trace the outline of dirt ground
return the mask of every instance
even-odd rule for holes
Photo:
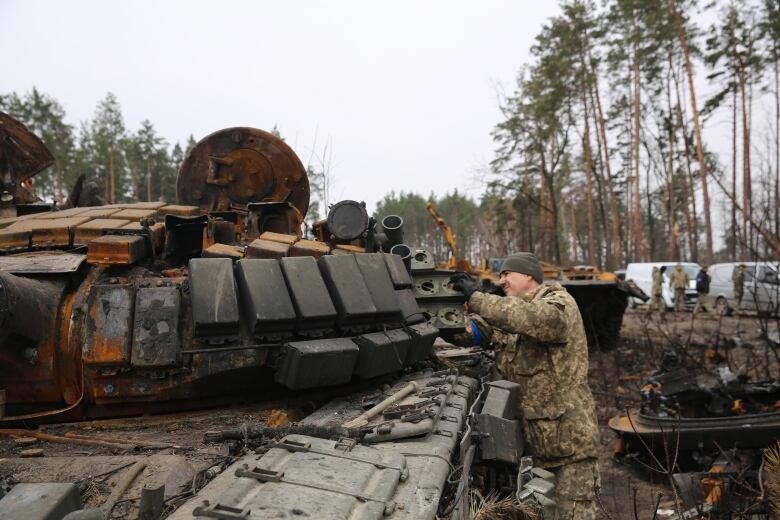
[[[166,484],[166,510],[171,511],[230,463],[228,445],[205,442],[204,437],[208,431],[240,428],[245,423],[279,426],[301,418],[314,409],[314,403],[275,402],[271,403],[238,403],[230,407],[183,413],[41,426],[39,432],[60,437],[79,436],[107,441],[106,446],[27,439],[24,444],[7,435],[0,436],[0,486],[19,482],[76,481],[88,506],[97,506],[105,502],[117,488],[125,469],[138,462],[144,463],[143,476],[117,498],[112,518],[136,517],[142,487]],[[590,383],[596,399],[603,448],[600,459],[602,484],[600,499],[602,509],[601,518],[622,519],[652,519],[656,504],[661,508],[673,509],[672,497],[665,477],[638,470],[614,459],[615,434],[606,426],[609,418],[639,403],[639,390],[648,375],[655,370],[664,350],[671,348],[691,362],[706,367],[718,362],[727,363],[735,374],[744,373],[756,379],[780,376],[777,360],[763,347],[767,323],[754,317],[727,317],[718,319],[704,315],[692,319],[691,313],[648,317],[644,311],[634,310],[626,313],[618,349],[606,352],[591,352]],[[43,458],[21,458],[23,450],[42,450]]]
[[[665,350],[672,350],[684,359],[687,365],[714,370],[716,366],[728,366],[734,374],[745,374],[755,381],[780,377],[776,350],[767,347],[766,334],[777,330],[777,322],[754,316],[712,316],[705,313],[694,316],[690,313],[667,313],[663,318],[656,313],[651,316],[641,309],[627,311],[624,319],[618,348],[609,352],[591,352],[589,379],[596,400],[603,448],[600,459],[602,486],[601,499],[602,511],[601,518],[626,519],[653,519],[656,503],[660,510],[674,510],[674,503],[668,477],[617,461],[613,455],[617,436],[607,427],[608,419],[639,405],[639,391],[647,376],[656,370]],[[655,518],[665,518],[660,514]]]

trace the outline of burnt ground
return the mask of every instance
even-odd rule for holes
[[[754,381],[780,377],[777,355],[778,351],[767,347],[765,330],[777,330],[777,323],[756,316],[726,317],[709,316],[705,313],[694,317],[691,313],[666,313],[664,321],[656,314],[650,317],[641,309],[627,311],[624,319],[618,349],[606,352],[591,352],[589,380],[596,401],[603,450],[600,457],[602,518],[625,519],[654,519],[655,504],[659,502],[659,509],[673,510],[675,506],[668,475],[650,471],[640,464],[617,461],[613,455],[617,438],[607,425],[608,419],[640,404],[639,392],[647,376],[656,370],[664,351],[671,350],[683,359],[686,365],[706,371],[715,371],[717,366],[728,366],[734,374],[745,374]]]
[[[122,494],[113,510],[113,518],[135,518],[142,487],[166,483],[166,509],[170,512],[233,460],[226,444],[204,442],[204,434],[209,431],[240,428],[245,423],[282,426],[301,418],[314,409],[315,403],[296,401],[278,401],[261,403],[237,403],[232,406],[192,412],[41,426],[37,431],[61,437],[76,435],[109,443],[101,446],[28,439],[23,444],[12,436],[0,435],[0,484],[19,482],[76,481],[87,504],[94,507],[104,503],[116,489],[126,469],[139,461],[144,463],[143,477]],[[615,436],[606,425],[609,418],[639,403],[639,391],[647,376],[655,370],[664,350],[672,348],[694,366],[713,367],[716,362],[727,363],[735,374],[744,373],[757,380],[780,376],[776,356],[764,347],[766,322],[755,317],[728,317],[717,319],[704,315],[693,320],[689,312],[676,317],[670,313],[663,322],[656,316],[649,320],[643,311],[627,311],[618,348],[605,352],[591,352],[590,382],[596,400],[603,449],[600,457],[602,484],[600,497],[602,508],[601,518],[624,519],[652,519],[656,503],[662,508],[673,509],[674,505],[667,477],[616,461],[613,456]],[[21,458],[22,450],[42,450],[43,458]],[[164,443],[168,446],[149,447],[145,444]],[[131,444],[111,446],[117,441]]]

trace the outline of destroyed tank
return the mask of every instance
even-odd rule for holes
[[[297,397],[314,405],[314,412],[284,431],[250,423],[240,430],[207,433],[209,443],[263,438],[263,449],[239,458],[170,517],[230,519],[307,516],[314,518],[468,518],[472,491],[510,499],[520,509],[552,510],[553,477],[524,455],[517,405],[518,384],[491,380],[492,364],[488,356],[462,363],[451,357],[445,365],[430,356],[439,334],[463,330],[463,296],[450,288],[448,272],[437,271],[430,253],[403,245],[403,218],[391,214],[377,223],[359,202],[343,201],[330,207],[327,218],[313,226],[317,241],[302,238],[302,226],[309,202],[309,184],[303,165],[290,147],[272,134],[252,128],[229,128],[207,136],[193,148],[181,166],[177,181],[178,203],[140,202],[44,211],[15,208],[17,216],[0,219],[0,388],[5,406],[0,432],[14,432],[9,427],[215,406],[239,396],[266,399]],[[35,503],[41,518],[61,517],[83,505],[74,487],[45,488],[41,483],[15,486],[0,502],[0,519]],[[7,177],[14,178],[13,164],[5,163]]]

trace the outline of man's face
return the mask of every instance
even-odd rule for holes
[[[540,284],[529,275],[509,271],[505,271],[500,274],[499,285],[507,296],[520,296],[537,287]]]

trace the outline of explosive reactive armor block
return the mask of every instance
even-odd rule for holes
[[[434,326],[427,322],[421,323],[409,326],[407,329],[411,336],[411,342],[405,362],[405,366],[417,362],[422,361],[430,357],[433,351],[433,345],[435,340],[439,334],[439,330]]]
[[[273,339],[290,336],[296,317],[296,313],[289,295],[282,270],[277,260],[273,259],[244,259],[237,262],[236,276],[242,298],[243,307],[252,331],[259,337]]]
[[[320,258],[318,262],[322,274],[338,313],[338,326],[343,331],[364,331],[371,327],[376,318],[376,308],[358,267],[354,255],[338,256],[327,255]]]
[[[376,308],[376,320],[387,322],[389,326],[400,325],[403,321],[401,310],[387,266],[381,253],[367,253],[353,255]]]
[[[359,353],[358,346],[348,338],[331,338],[289,343],[285,345],[284,350],[277,365],[275,380],[289,389],[295,390],[335,385],[347,383],[351,378]]]
[[[394,372],[401,369],[406,358],[411,341],[410,335],[400,329],[392,329],[387,331],[364,334],[352,339],[360,348],[360,354],[355,369],[355,375],[366,379]]]
[[[134,302],[134,290],[132,285],[107,284],[105,285],[95,285],[91,290],[88,302],[86,336],[82,352],[82,359],[89,364],[122,364],[130,361],[130,341],[132,330]]]
[[[232,261],[226,258],[192,258],[189,263],[190,287],[193,325],[196,335],[218,336],[237,336],[239,328],[239,310]]]
[[[523,452],[524,446],[517,417],[517,401],[519,393],[519,385],[510,381],[502,380],[493,382],[487,384],[488,392],[481,411],[477,416],[477,427],[481,434],[486,434],[479,445],[482,460],[495,460],[517,465]]]
[[[337,313],[315,259],[311,257],[289,257],[280,259],[280,265],[289,289],[289,293],[297,315],[295,331],[304,336],[318,337],[334,329]]]
[[[39,520],[60,520],[69,513],[81,509],[81,501],[79,491],[75,484],[68,483],[18,483],[0,501],[0,520],[34,519]]]
[[[135,307],[132,352],[132,364],[139,367],[172,365],[177,362],[180,346],[178,328],[180,301],[180,293],[178,287],[154,287],[150,288],[140,288],[137,293]]]
[[[396,290],[396,298],[398,299],[405,324],[413,324],[425,321],[425,317],[418,304],[413,292],[410,288],[405,289]]]
[[[412,280],[400,256],[396,254],[392,254],[384,253],[383,256],[387,266],[388,271],[392,280],[393,284],[396,289],[402,289],[412,287]]]

